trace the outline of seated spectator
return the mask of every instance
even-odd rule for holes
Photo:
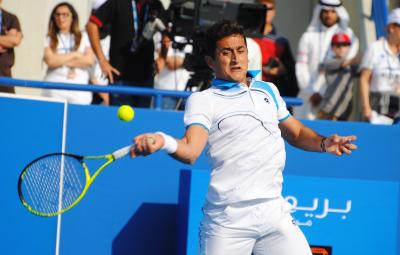
[[[337,33],[332,37],[331,44],[331,49],[333,53],[333,57],[325,60],[320,67],[320,76],[319,80],[322,87],[326,83],[326,89],[322,96],[319,111],[317,115],[317,119],[338,120],[347,120],[351,109],[352,92],[353,82],[352,78],[356,72],[357,68],[356,61],[357,63],[357,58],[347,60],[346,57],[350,49],[351,43],[351,39],[347,34],[341,33]]]
[[[362,105],[362,112],[364,119],[374,123],[377,116],[388,117],[393,121],[398,121],[400,116],[400,59],[400,51],[399,47],[400,43],[400,8],[396,8],[390,13],[388,19],[388,24],[386,28],[387,36],[383,37],[369,45],[368,49],[364,55],[361,65],[360,88],[360,93]]]
[[[95,58],[88,39],[87,34],[79,30],[79,23],[78,14],[71,4],[64,2],[55,6],[51,13],[45,45],[44,56],[44,61],[48,67],[46,75],[44,79],[47,81],[66,83],[87,84],[89,80],[89,69],[94,63]],[[66,99],[69,103],[82,104],[90,104],[92,101],[92,93],[84,91],[45,90],[44,95],[55,98],[59,98]]]
[[[180,49],[172,47],[173,37],[169,32],[165,31],[162,33],[161,46],[158,50],[157,48],[156,66],[156,70],[158,74],[155,80],[155,89],[176,90],[185,90],[187,82],[189,78],[189,73],[183,66],[185,55],[184,51]],[[175,109],[177,105],[177,98],[168,97],[164,97],[163,100],[162,109]]]
[[[7,77],[11,77],[11,69],[15,61],[14,48],[19,45],[22,39],[22,35],[19,20],[15,15],[8,12],[1,8],[0,9],[0,15],[1,19],[0,26],[0,76]],[[4,86],[0,86],[0,92],[15,93],[14,87]],[[0,4],[1,6],[2,0],[0,0]]]

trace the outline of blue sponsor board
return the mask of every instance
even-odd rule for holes
[[[302,229],[311,244],[332,246],[333,254],[349,255],[354,254],[396,254],[396,243],[398,239],[397,227],[399,211],[399,182],[325,178],[293,176],[287,176],[284,185],[284,198],[293,205],[293,218]]]
[[[399,182],[329,178],[294,176],[286,176],[284,186],[284,197],[292,206],[293,210],[292,214],[296,223],[300,226],[311,245],[332,247],[332,254],[349,255],[359,254],[368,255],[384,254],[389,255],[396,255],[398,235],[397,231],[399,210]],[[181,193],[190,194],[185,201],[180,200],[180,207],[185,206],[188,214],[187,221],[187,227],[186,254],[196,254],[198,247],[198,227],[202,217],[201,208],[205,198],[209,176],[209,171],[193,170],[181,172]]]

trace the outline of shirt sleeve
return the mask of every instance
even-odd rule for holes
[[[188,128],[193,125],[198,125],[202,126],[209,131],[211,129],[212,121],[212,107],[206,91],[201,92],[196,92],[191,95],[188,99],[186,105],[184,117],[184,121],[186,128]]]
[[[374,50],[373,48],[374,44],[371,44],[367,49],[364,54],[361,62],[360,69],[360,70],[364,69],[368,69],[372,70],[373,68]]]
[[[279,122],[281,122],[287,119],[290,115],[290,113],[287,108],[286,104],[284,100],[281,96],[278,89],[277,88],[274,84],[270,83],[272,89],[275,96],[276,101],[277,105],[277,115]]]
[[[47,35],[44,41],[44,48],[46,48],[50,47],[50,37],[48,36]]]
[[[90,21],[94,22],[99,28],[101,28],[105,25],[110,23],[113,18],[116,8],[116,0],[108,0],[102,4],[90,17]]]
[[[310,74],[308,68],[308,45],[307,34],[303,34],[303,35],[300,40],[298,47],[297,57],[295,69],[297,81],[300,88],[303,89],[307,88],[309,84],[310,80]]]
[[[19,19],[18,20],[17,16],[13,15],[11,17],[10,27],[7,29],[15,29],[20,32],[21,32],[21,29]]]

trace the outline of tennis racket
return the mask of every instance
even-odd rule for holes
[[[129,154],[132,144],[118,150],[110,154],[99,156],[82,156],[65,153],[55,153],[44,155],[34,160],[25,167],[19,176],[18,187],[18,191],[19,197],[24,207],[30,212],[38,216],[47,217],[56,216],[69,210],[80,202],[97,176],[109,165],[114,161],[123,157]],[[107,160],[91,176],[86,162],[89,160]]]

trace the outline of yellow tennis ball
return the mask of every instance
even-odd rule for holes
[[[123,105],[119,107],[118,112],[118,118],[123,121],[126,122],[127,122],[131,121],[134,117],[134,111],[132,107],[128,105]]]

